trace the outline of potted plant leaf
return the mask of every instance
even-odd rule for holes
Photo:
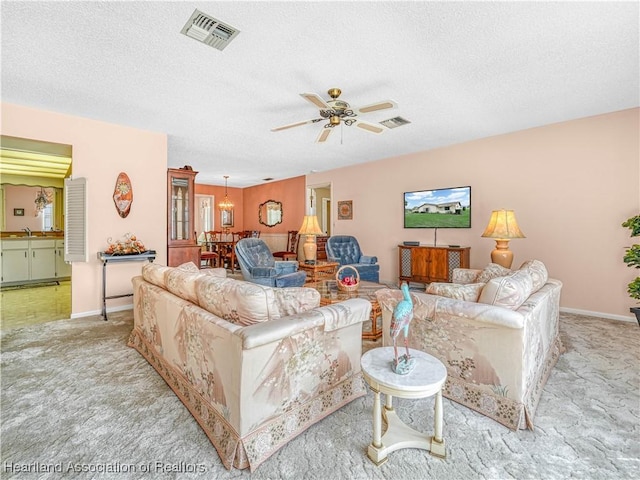
[[[629,267],[640,268],[640,244],[634,244],[626,250],[623,260]],[[631,229],[631,238],[640,235],[640,215],[637,215],[626,220],[621,226]],[[628,292],[630,297],[640,301],[640,276],[637,276],[632,282],[628,284]],[[640,326],[640,307],[630,307],[630,311],[635,314],[637,320]]]

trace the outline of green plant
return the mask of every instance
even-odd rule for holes
[[[640,245],[634,244],[626,250],[623,260],[629,267],[640,268]],[[637,215],[626,220],[621,226],[631,229],[631,238],[640,235],[640,215]],[[628,284],[628,292],[631,298],[640,300],[640,276],[635,278],[632,282]]]

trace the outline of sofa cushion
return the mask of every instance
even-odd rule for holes
[[[488,281],[483,289],[477,303],[481,303],[508,308],[514,310],[522,305],[532,292],[533,286],[533,280],[531,275],[528,270],[518,270],[506,276],[494,278]]]
[[[165,277],[166,273],[172,269],[172,267],[164,266],[159,264],[153,263],[145,263],[142,268],[142,275],[145,281],[146,281],[162,288],[166,288]]]
[[[183,268],[181,267],[171,268],[165,275],[165,279],[166,289],[175,295],[180,297],[193,303],[198,304],[198,298],[196,292],[196,288],[195,281],[204,276],[196,266],[195,271],[188,267]]]
[[[281,317],[303,313],[320,305],[320,294],[316,289],[301,287],[287,287],[285,288],[276,288],[272,290],[274,294],[279,313]]]
[[[206,276],[210,276],[222,278],[226,278],[227,274],[227,272],[225,268],[206,268],[199,271]]]
[[[476,279],[476,283],[488,283],[491,279],[499,277],[503,277],[510,274],[511,270],[502,266],[498,264],[493,263],[489,263],[480,273]]]
[[[477,302],[481,292],[485,284],[481,283],[462,284],[433,282],[427,286],[426,293],[461,300],[473,302]]]
[[[520,270],[528,270],[532,277],[533,282],[533,286],[532,293],[537,291],[547,282],[548,278],[548,273],[544,263],[538,260],[529,260],[520,265]]]
[[[199,305],[210,312],[230,322],[243,325],[249,325],[281,317],[275,298],[274,289],[258,284],[227,278],[220,278],[202,275],[195,284],[195,288]]]

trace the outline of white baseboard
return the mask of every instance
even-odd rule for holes
[[[636,323],[636,319],[635,316],[628,316],[611,314],[607,313],[590,311],[584,310],[561,307],[560,310],[562,312],[576,314],[598,317],[603,318],[620,321]]]
[[[90,311],[71,314],[70,318],[73,319],[78,318],[82,318],[92,316],[101,315],[101,310],[97,310],[93,311]],[[129,304],[107,308],[107,317],[109,313],[122,311],[127,310],[133,310],[133,303]]]

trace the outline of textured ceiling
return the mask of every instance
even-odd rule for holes
[[[2,101],[168,133],[169,167],[189,165],[199,172],[198,183],[224,184],[223,175],[229,175],[229,186],[243,187],[262,183],[263,178],[281,179],[371,161],[562,121],[639,106],[639,3],[589,2],[194,2],[1,2]],[[412,123],[377,135],[340,125],[325,144],[314,143],[322,124],[307,125],[273,133],[270,128],[318,117],[318,110],[298,95],[308,91],[324,97],[331,87],[342,88],[342,98],[355,107],[390,98],[398,103],[398,109],[369,114],[363,119],[375,123],[400,114]],[[221,52],[179,33],[196,7],[242,32]]]

